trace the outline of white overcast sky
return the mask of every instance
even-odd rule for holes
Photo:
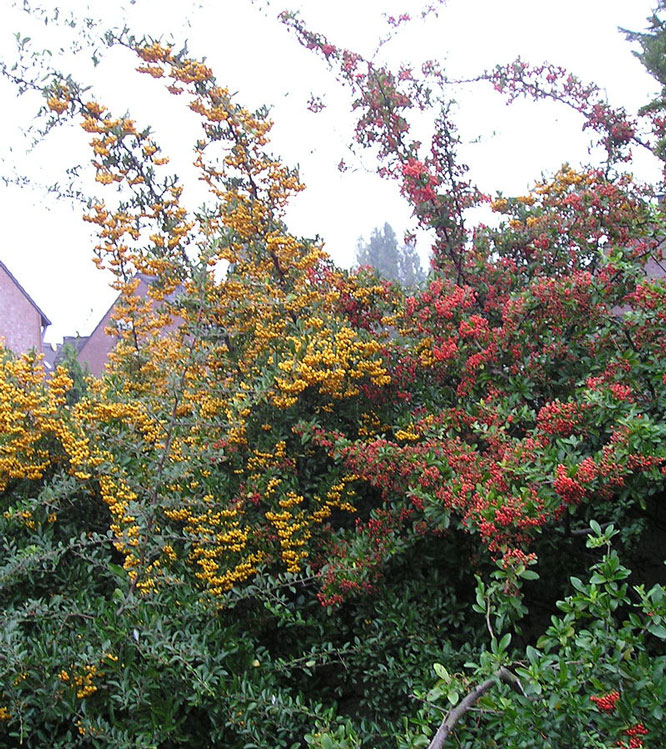
[[[273,148],[289,163],[299,165],[307,188],[294,202],[288,215],[291,231],[308,237],[319,235],[338,264],[351,266],[357,238],[387,221],[400,233],[409,225],[409,211],[403,205],[396,188],[373,175],[371,160],[353,162],[344,149],[351,139],[348,99],[338,91],[322,60],[303,49],[274,18],[282,8],[299,9],[314,28],[325,32],[333,43],[371,54],[385,28],[381,13],[418,12],[423,3],[414,0],[274,0],[264,14],[246,0],[136,0],[135,4],[62,0],[57,4],[80,15],[102,13],[109,24],[128,23],[139,35],[170,33],[177,42],[187,39],[193,56],[205,56],[221,83],[238,92],[238,102],[253,108],[268,104],[274,121]],[[449,0],[437,19],[412,23],[381,52],[394,61],[418,64],[431,57],[443,63],[452,76],[469,77],[519,56],[535,64],[545,59],[605,88],[610,103],[625,106],[630,112],[643,105],[657,89],[617,27],[643,29],[655,0]],[[115,295],[108,287],[108,278],[91,265],[91,235],[81,220],[82,209],[46,196],[39,190],[0,186],[0,256],[53,322],[46,340],[58,340],[63,334],[89,334]],[[588,162],[588,136],[573,113],[551,104],[519,102],[509,107],[488,85],[460,91],[456,118],[464,141],[464,157],[470,166],[472,179],[485,191],[521,194],[542,175],[554,172],[565,160],[573,165]],[[36,47],[42,40],[55,53],[56,62],[69,66],[76,77],[94,84],[98,98],[122,115],[126,110],[140,125],[153,124],[157,139],[173,162],[186,176],[195,133],[192,116],[181,115],[178,100],[161,93],[161,83],[133,73],[129,59],[113,53],[93,71],[83,55],[58,59],[57,49],[66,37],[35,24],[8,0],[0,2],[0,55],[6,59],[16,54],[14,32],[31,36]],[[27,155],[20,127],[28,124],[35,109],[35,100],[17,98],[11,87],[0,80],[0,170],[50,182],[63,181],[63,169],[87,157],[84,133],[57,133]],[[326,109],[316,116],[305,109],[310,93],[325,93]],[[645,179],[656,178],[658,170],[647,156],[636,162],[636,171]],[[354,168],[342,175],[335,166],[345,156]]]

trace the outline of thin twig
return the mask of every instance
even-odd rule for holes
[[[574,536],[584,535],[588,535],[594,533],[594,529],[587,527],[589,528],[578,529],[570,531],[569,535]],[[600,525],[600,529],[603,531],[613,523],[611,522],[607,522]]]

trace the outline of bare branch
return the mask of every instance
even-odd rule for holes
[[[442,749],[448,737],[459,719],[468,712],[481,697],[493,686],[497,684],[498,680],[511,684],[517,681],[517,677],[504,667],[500,667],[494,675],[477,686],[456,706],[450,710],[440,725],[436,733],[427,749]]]

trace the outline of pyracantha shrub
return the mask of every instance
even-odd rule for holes
[[[431,273],[423,284],[405,289],[362,268],[352,273],[335,267],[320,242],[292,235],[284,217],[289,199],[303,189],[297,173],[269,151],[270,121],[265,110],[249,112],[216,80],[209,65],[164,42],[109,31],[105,42],[135,55],[137,67],[201,118],[194,161],[211,199],[195,212],[183,202],[183,187],[149,128],[113,113],[70,75],[54,73],[40,85],[47,128],[74,122],[88,135],[93,173],[103,195],[92,198],[84,218],[96,229],[95,262],[113,272],[119,296],[111,331],[119,339],[103,377],[85,380],[72,363],[47,377],[36,357],[0,359],[0,525],[2,530],[0,735],[9,746],[426,746],[442,718],[441,696],[453,705],[437,735],[455,731],[462,746],[571,746],[572,725],[588,746],[636,746],[659,739],[658,706],[666,694],[663,676],[662,506],[666,468],[666,293],[663,280],[663,214],[652,189],[622,171],[632,143],[660,150],[626,114],[596,101],[599,91],[552,67],[503,66],[480,77],[510,96],[553,97],[576,108],[607,149],[603,166],[563,167],[523,196],[490,198],[473,185],[461,160],[446,76],[435,63],[395,70],[339,47],[287,12],[281,19],[352,90],[357,144],[374,150],[380,174],[397,181],[419,228],[431,231]],[[589,527],[608,540],[611,522],[622,531],[616,540],[639,577],[630,589],[615,551],[598,564],[584,544]],[[427,144],[412,135],[411,114],[433,113],[434,134]],[[484,205],[497,215],[493,226],[468,227],[468,208]],[[477,689],[493,712],[455,726],[476,700]],[[1,71],[20,86],[35,88],[24,66]],[[521,684],[521,697],[506,694],[511,672]],[[393,31],[410,18],[387,19]],[[429,692],[434,662],[440,682]]]

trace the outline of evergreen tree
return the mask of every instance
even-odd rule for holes
[[[661,89],[654,99],[640,110],[641,114],[652,113],[655,118],[666,109],[666,0],[658,0],[657,5],[652,14],[648,19],[649,26],[646,31],[638,32],[623,30],[629,40],[640,43],[641,50],[633,51],[647,70],[660,84]],[[662,137],[657,139],[653,149],[658,158],[663,158],[666,154],[666,138]]]
[[[414,246],[405,244],[400,248],[393,228],[386,222],[382,229],[375,228],[372,232],[369,242],[365,243],[362,237],[358,239],[356,254],[357,263],[362,266],[367,265],[372,266],[379,274],[385,278],[398,281],[405,286],[414,286],[424,280],[425,274],[421,266],[419,257]]]
[[[649,26],[647,30],[642,32],[635,32],[623,30],[629,40],[638,42],[642,50],[634,52],[651,75],[661,84],[662,88],[660,95],[645,108],[649,109],[662,109],[666,104],[666,0],[658,0],[658,4],[650,18],[648,18]]]
[[[399,256],[399,280],[405,286],[415,286],[422,282],[425,278],[426,274],[422,268],[419,256],[413,243],[404,243]]]

